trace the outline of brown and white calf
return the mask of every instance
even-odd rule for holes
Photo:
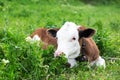
[[[60,29],[50,29],[50,30],[46,28],[40,28],[36,30],[31,34],[31,35],[26,38],[26,41],[32,43],[37,42],[35,41],[40,42],[44,43],[43,44],[43,49],[45,49],[49,46],[47,45],[54,45],[52,46],[57,47],[57,41],[55,37],[57,35],[52,35],[51,37],[51,33],[54,34],[54,31],[58,31]],[[49,31],[49,32],[48,33],[48,31]]]
[[[103,66],[104,68],[106,67],[105,62],[105,61],[99,54],[99,50],[95,42],[92,38],[92,37],[95,33],[95,30],[93,29],[87,28],[87,29],[83,27],[79,26],[72,22],[66,22],[58,31],[51,29],[53,30],[48,30],[48,32],[50,32],[55,37],[54,35],[56,35],[57,41],[57,49],[54,54],[55,58],[56,56],[60,56],[63,52],[64,53],[66,58],[68,59],[68,63],[69,63],[71,68],[76,65],[77,65],[76,58],[80,55],[82,48],[81,48],[84,42],[85,46],[83,47],[85,47],[83,52],[87,59],[90,63],[91,66],[95,65],[98,66]]]

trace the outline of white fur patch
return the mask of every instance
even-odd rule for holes
[[[41,40],[39,36],[38,35],[34,35],[32,39],[29,35],[25,40],[27,40],[25,41],[32,43],[37,42]]]
[[[91,62],[90,65],[91,66],[95,65],[99,67],[103,67],[105,70],[106,66],[105,61],[100,55],[99,58],[96,60]]]
[[[32,37],[33,41],[40,41],[41,40],[39,36],[38,35],[34,35],[33,39]]]

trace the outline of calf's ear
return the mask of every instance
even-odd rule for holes
[[[80,38],[83,37],[87,38],[93,36],[95,34],[95,30],[90,28],[80,31],[79,32],[79,36]]]
[[[58,29],[49,29],[47,30],[48,34],[49,34],[53,37],[56,37],[56,32],[57,34]]]

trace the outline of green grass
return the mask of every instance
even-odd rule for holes
[[[54,0],[0,0],[0,80],[54,80],[120,80],[120,32],[120,11],[119,2],[115,3],[111,1],[110,5],[109,2],[100,0],[104,2],[99,3],[95,2],[95,0],[91,0],[94,2],[87,2],[87,3],[82,0],[58,0],[60,1]],[[51,45],[48,50],[44,50],[34,44],[32,45],[26,42],[25,38],[29,35],[36,29],[40,27],[61,27],[62,25],[65,21],[71,21],[76,23],[82,25],[96,29],[97,31],[96,35],[93,37],[99,47],[102,56],[105,58],[106,62],[106,66],[107,66],[105,70],[93,68],[93,69],[87,67],[88,63],[87,62],[81,63],[77,63],[80,64],[76,67],[71,69],[66,67],[65,64],[67,61],[64,57],[56,58],[53,57],[54,49]],[[9,63],[5,64],[2,62],[2,58],[10,61]],[[110,59],[112,58],[118,58],[116,59]],[[93,3],[95,4],[90,4]]]

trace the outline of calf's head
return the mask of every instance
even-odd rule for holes
[[[65,22],[65,24],[57,31],[53,30],[49,30],[47,31],[53,35],[53,36],[57,38],[57,42],[58,46],[57,49],[54,54],[55,57],[58,56],[63,53],[65,54],[66,58],[77,58],[75,57],[79,56],[80,52],[80,49],[81,47],[79,43],[79,40],[83,37],[87,38],[92,36],[95,32],[95,30],[91,29],[83,29],[85,30],[81,29],[77,29],[81,26],[79,26],[72,22]]]

